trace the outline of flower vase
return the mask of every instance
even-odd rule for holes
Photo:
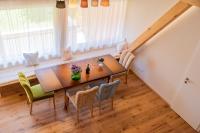
[[[81,73],[79,72],[77,73],[72,73],[71,77],[73,81],[74,79],[76,81],[81,79]]]

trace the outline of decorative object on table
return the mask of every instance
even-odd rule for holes
[[[90,68],[89,64],[87,64],[86,73],[86,74],[90,74]]]
[[[71,8],[76,8],[78,3],[77,0],[69,0],[68,7]]]
[[[25,60],[25,66],[35,66],[39,64],[38,53],[39,52],[35,52],[33,53],[23,53],[23,56]]]
[[[88,8],[88,0],[81,0],[81,5],[79,5],[83,8]]]
[[[104,58],[100,57],[98,59],[98,63],[99,67],[103,67]]]
[[[69,48],[65,49],[62,57],[62,59],[65,61],[73,59],[72,58],[72,53],[70,49]]]
[[[100,57],[98,59],[99,62],[104,62],[104,58]]]
[[[109,0],[101,0],[101,6],[108,7],[110,3]]]
[[[56,8],[60,8],[61,9],[65,8],[65,0],[56,0]]]
[[[98,7],[98,0],[92,0],[91,2],[91,6],[96,7]]]
[[[80,66],[74,65],[73,64],[71,68],[72,74],[71,76],[72,80],[80,80],[81,78],[81,74],[82,70]]]

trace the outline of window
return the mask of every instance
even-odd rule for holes
[[[60,9],[55,9],[55,0],[48,0],[48,2],[45,0],[34,1],[20,0],[10,0],[14,4],[7,4],[10,2],[6,0],[7,1],[0,1],[0,61],[0,68],[3,67],[15,66],[24,62],[23,53],[30,52],[38,52],[40,60],[49,59],[56,57],[60,57],[64,51],[64,48],[69,48],[73,52],[86,52],[92,49],[105,48],[114,46],[120,42],[124,40],[124,23],[125,19],[126,9],[127,0],[110,0],[110,6],[106,7],[98,6],[99,7],[80,8],[79,3],[76,8]]]
[[[49,58],[49,56],[55,56],[58,54],[56,49],[54,27],[53,15],[54,10],[53,7],[33,7],[31,8],[9,9],[4,10],[0,10],[0,34],[1,38],[0,47],[1,51],[0,56],[0,65],[16,64],[24,62],[23,61],[23,53],[26,52],[35,52],[35,51],[39,52],[39,57],[42,58]]]
[[[110,3],[111,2],[109,7],[101,7],[103,6],[96,7],[80,8],[80,5],[75,8],[68,8],[68,44],[67,44],[73,52],[79,51],[83,52],[92,49],[100,48],[109,47],[113,46],[124,40],[124,24],[126,11],[126,7],[127,1],[125,0],[110,0]]]

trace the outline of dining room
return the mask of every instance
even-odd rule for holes
[[[182,132],[191,133],[200,132],[200,107],[198,104],[200,91],[198,85],[200,83],[199,72],[200,42],[199,37],[200,31],[199,27],[200,19],[200,0],[174,0],[168,1],[150,0],[0,0],[0,133],[28,133],[32,132],[57,133],[145,133]]]

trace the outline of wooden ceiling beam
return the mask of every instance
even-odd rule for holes
[[[183,2],[190,4],[190,5],[200,7],[200,0],[180,0]]]
[[[182,0],[177,3],[166,13],[160,18],[150,27],[135,40],[130,47],[130,51],[134,51],[141,46],[146,42],[149,40],[158,33],[169,24],[178,17],[191,7],[192,1],[194,2],[194,3],[199,4],[197,3],[196,2],[200,0]],[[190,3],[190,4],[187,3],[191,2]],[[187,1],[189,2],[186,2]]]

